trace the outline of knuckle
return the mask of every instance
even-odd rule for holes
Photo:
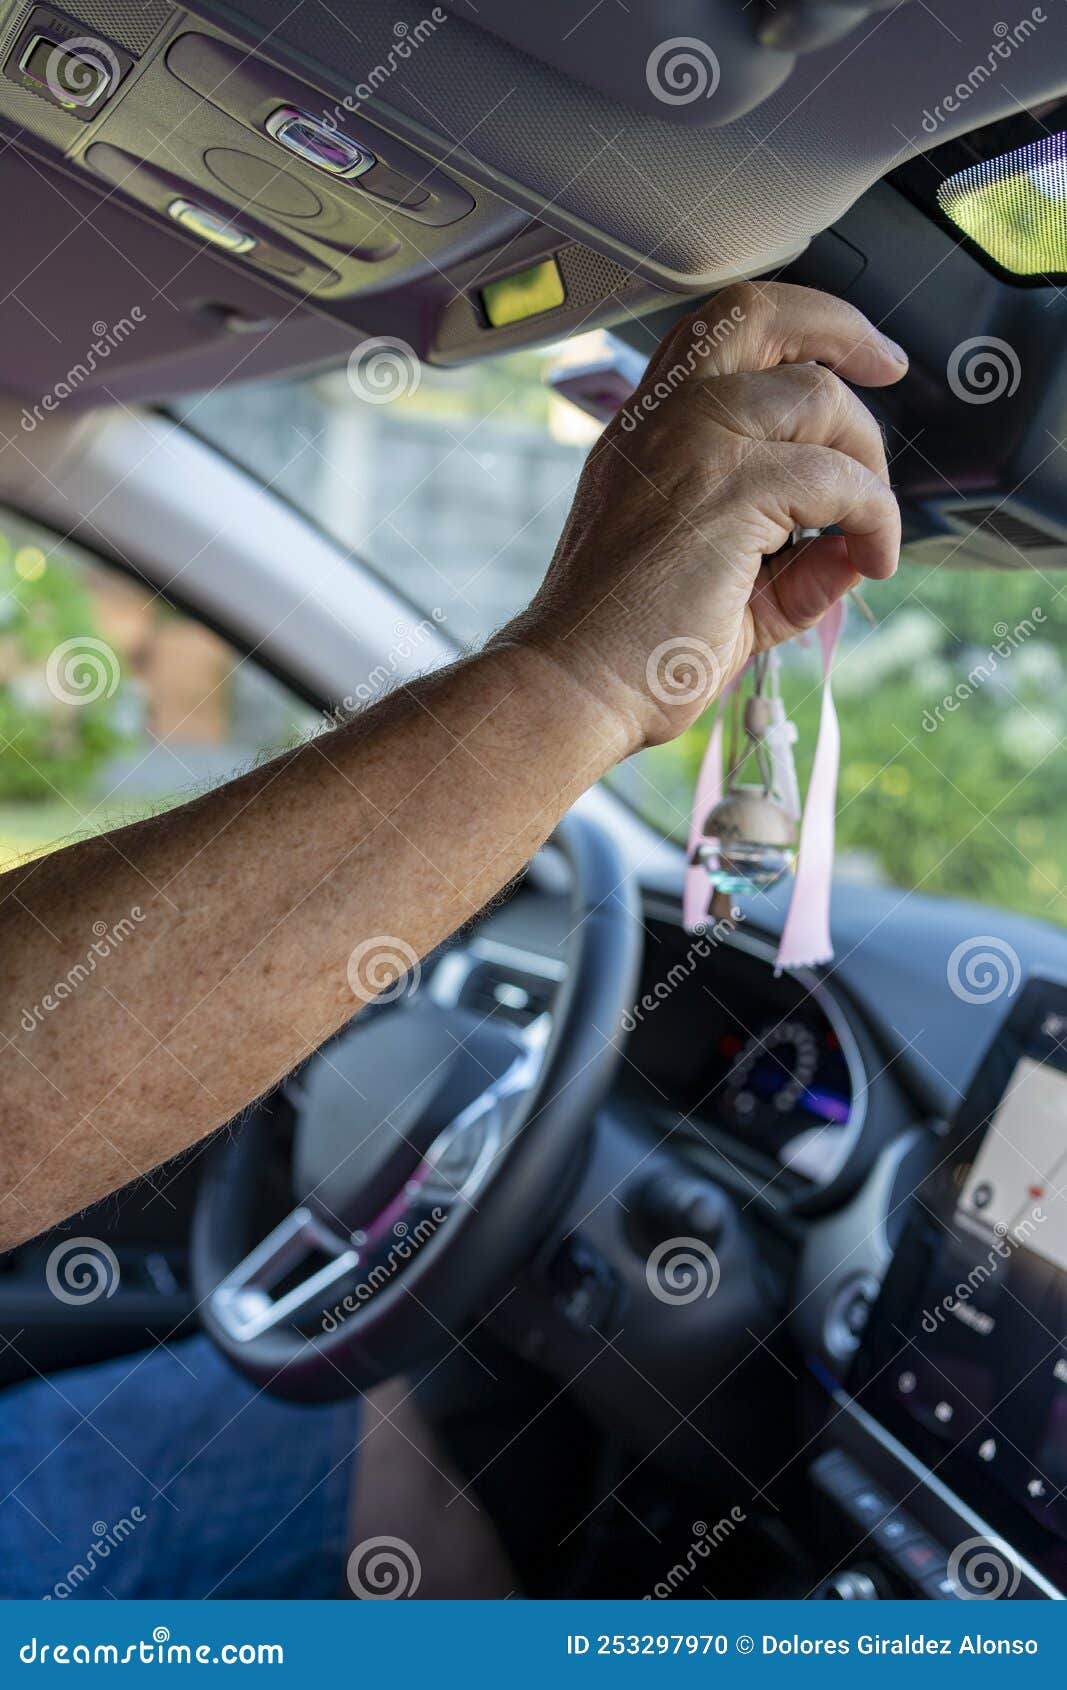
[[[795,416],[799,410],[814,412],[817,417],[826,421],[837,417],[848,404],[849,391],[835,373],[823,365],[804,363],[780,366],[780,373],[787,379],[779,397],[779,408],[783,417]]]
[[[715,295],[711,303],[711,311],[721,318],[729,317],[736,321],[760,324],[766,314],[767,284],[759,285],[749,281],[739,281],[730,284]]]

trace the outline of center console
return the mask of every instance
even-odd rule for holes
[[[817,1458],[812,1477],[861,1528],[864,1548],[883,1555],[908,1584],[925,1596],[1057,1596],[1067,1589],[1067,985],[1035,978],[1024,987],[985,1056],[932,1169],[909,1200],[907,1220],[845,1383],[835,1389],[834,1447]]]

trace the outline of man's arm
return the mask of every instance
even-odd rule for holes
[[[645,387],[697,342],[691,377],[631,430],[614,424],[591,455],[560,547],[534,604],[483,652],[400,691],[356,720],[177,810],[71,847],[0,877],[0,1028],[10,1039],[0,1100],[0,1248],[26,1238],[153,1167],[232,1117],[329,1035],[404,966],[455,930],[518,872],[581,792],[627,754],[683,730],[752,653],[809,625],[862,575],[891,574],[900,532],[877,426],[842,381],[810,363],[821,359],[859,383],[895,381],[905,366],[854,310],[802,289],[730,289],[702,314],[733,324],[723,342],[698,341],[690,319],[659,352]],[[127,935],[47,1017],[31,1011],[86,958],[96,934],[124,924]],[[777,566],[764,563],[798,525],[843,528]],[[696,671],[674,691],[678,649],[688,641]],[[658,653],[671,646],[671,675],[664,679]]]

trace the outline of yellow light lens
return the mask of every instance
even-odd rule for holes
[[[955,224],[1004,269],[1015,275],[1053,275],[1067,270],[1067,134],[1052,135],[994,159],[971,166],[946,179],[937,192],[939,207]]]
[[[562,305],[565,297],[563,282],[557,262],[552,257],[527,269],[502,279],[488,283],[481,291],[484,310],[491,326],[500,327],[521,321]]]

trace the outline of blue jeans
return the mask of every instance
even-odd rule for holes
[[[201,1338],[20,1384],[0,1392],[0,1597],[103,1599],[241,1597],[327,1598],[339,1595],[344,1581],[347,1515],[359,1415],[356,1402],[308,1407],[285,1404],[256,1391],[224,1362],[206,1338]]]

